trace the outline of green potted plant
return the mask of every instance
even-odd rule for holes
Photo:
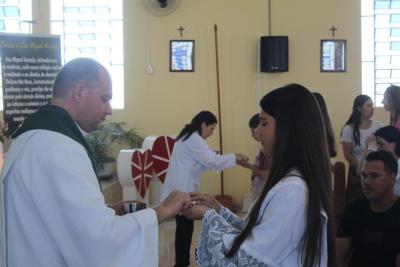
[[[124,129],[125,122],[107,122],[100,125],[99,129],[87,135],[86,139],[89,145],[94,153],[96,157],[99,168],[99,179],[108,179],[112,177],[112,165],[116,160],[110,155],[112,144],[116,143],[117,144],[126,146],[126,148],[140,148],[142,145],[143,139],[137,132],[135,128],[128,129]]]

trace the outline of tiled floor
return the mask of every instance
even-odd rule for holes
[[[159,228],[159,267],[170,267],[174,266],[175,262],[175,251],[174,247],[175,235],[175,218],[162,223]],[[195,262],[194,252],[197,242],[201,226],[201,221],[195,221],[193,237],[192,238],[190,266],[197,266]]]

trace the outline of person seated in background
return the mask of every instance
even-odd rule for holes
[[[337,234],[336,242],[337,262],[339,267],[343,266],[378,267],[400,267],[400,202],[398,198],[393,192],[398,165],[392,153],[387,151],[382,150],[369,153],[366,158],[366,163],[361,174],[361,180],[362,188],[365,198],[358,199],[349,205],[345,210],[342,216]]]
[[[262,149],[260,149],[256,156],[254,165],[246,160],[241,160],[237,162],[241,167],[247,168],[251,170],[251,183],[250,192],[251,204],[255,201],[260,194],[261,190],[262,190],[266,180],[267,179],[270,166],[269,165],[269,159],[270,159],[269,155],[263,153]],[[258,113],[251,117],[249,122],[249,126],[251,135],[257,142],[261,142],[260,138],[255,130],[258,126],[260,122],[260,118]]]
[[[365,159],[368,154],[373,151],[382,150],[388,151],[388,152],[392,153],[399,165],[400,159],[399,160],[400,152],[400,130],[393,126],[385,126],[385,127],[378,129],[374,134],[367,137],[367,146],[359,163],[358,169],[358,173],[361,173],[362,168],[365,163]],[[398,171],[396,178],[396,183],[394,187],[394,192],[398,197],[400,194],[400,172]]]

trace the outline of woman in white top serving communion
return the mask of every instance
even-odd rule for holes
[[[201,175],[205,170],[215,170],[220,171],[235,166],[237,160],[247,159],[248,158],[240,154],[233,154],[219,155],[214,151],[209,148],[205,140],[212,135],[217,123],[217,119],[215,115],[209,111],[201,111],[193,118],[191,122],[184,127],[176,138],[176,142],[170,160],[163,189],[161,195],[161,201],[165,200],[169,193],[175,190],[186,192],[191,192],[199,190]],[[186,217],[177,215],[176,220],[175,248],[176,262],[177,267],[190,265],[190,247],[193,231],[193,220],[187,219]]]

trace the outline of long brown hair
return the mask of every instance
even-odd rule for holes
[[[389,104],[391,108],[390,117],[390,125],[395,125],[400,116],[400,87],[396,85],[391,85],[386,89],[385,93],[387,96],[388,100],[388,104]]]
[[[330,157],[336,157],[337,153],[335,143],[335,139],[333,129],[329,115],[325,100],[321,94],[317,92],[312,93],[316,99],[323,117],[324,121],[325,128],[328,146],[328,150],[330,155]]]
[[[353,146],[361,145],[360,144],[360,132],[359,128],[361,124],[362,120],[361,113],[359,110],[367,101],[372,99],[369,96],[365,95],[358,95],[354,100],[353,105],[352,112],[350,116],[345,125],[351,125],[353,128]],[[343,128],[342,131],[343,133]]]
[[[271,168],[269,176],[260,196],[251,209],[246,226],[236,238],[225,256],[232,257],[256,225],[261,205],[270,190],[294,167],[300,171],[302,177],[308,188],[308,197],[306,227],[301,243],[301,261],[304,266],[316,266],[320,265],[322,251],[323,225],[321,218],[321,209],[325,210],[328,216],[328,230],[327,234],[328,252],[328,266],[334,266],[335,262],[333,224],[330,187],[330,171],[326,140],[325,130],[322,117],[317,103],[311,92],[299,84],[291,84],[272,91],[263,97],[260,103],[262,110],[275,118],[275,143],[273,147]]]

